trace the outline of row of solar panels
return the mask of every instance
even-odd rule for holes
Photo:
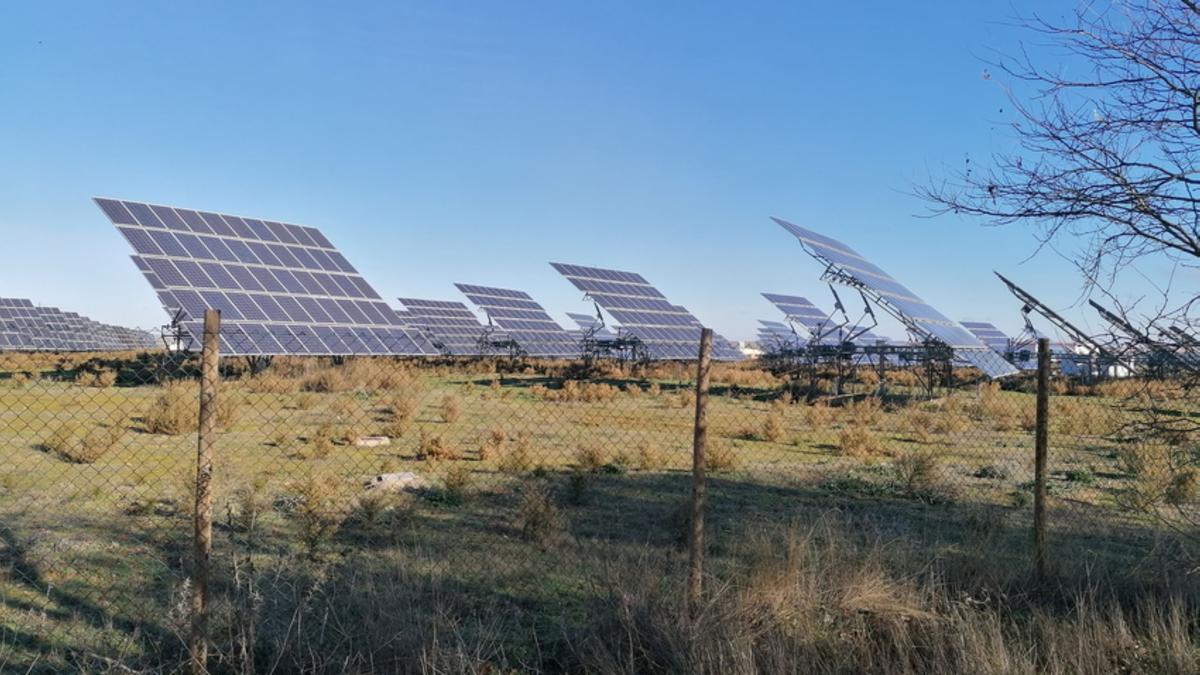
[[[280,222],[122,200],[96,199],[97,203],[134,250],[133,261],[152,287],[190,348],[200,343],[199,323],[206,308],[222,310],[224,350],[230,355],[329,354],[469,355],[509,348],[532,356],[567,357],[579,355],[589,341],[633,339],[650,359],[693,359],[702,325],[687,309],[674,304],[637,273],[558,263],[550,264],[618,325],[614,335],[598,317],[582,315],[575,330],[563,329],[529,294],[509,289],[462,284],[455,286],[488,317],[486,326],[462,302],[400,298],[403,310],[393,309],[318,229]],[[1012,374],[1018,370],[969,329],[947,318],[885,272],[842,242],[776,218],[775,222],[797,238],[805,251],[825,266],[824,279],[854,287],[904,324],[914,339],[938,341],[952,348],[957,359],[975,366],[993,378]],[[787,316],[821,340],[840,338],[830,318],[802,297],[768,296]],[[714,341],[714,358],[735,361],[743,356],[732,343],[718,336]],[[854,335],[858,342],[881,341],[867,331]],[[786,339],[780,326],[763,326],[768,333]]]
[[[702,324],[685,308],[672,304],[640,274],[557,263],[551,264],[619,325],[614,335],[597,317],[583,316],[577,329],[565,330],[529,295],[517,290],[461,284],[455,286],[488,317],[486,326],[462,302],[399,297],[403,309],[393,310],[322,233],[314,228],[254,218],[112,199],[95,200],[133,249],[132,259],[180,330],[185,349],[200,344],[200,322],[206,308],[222,311],[222,350],[229,355],[317,354],[478,355],[506,349],[538,357],[573,357],[581,355],[589,342],[631,338],[648,358],[661,360],[694,358]],[[742,353],[728,340],[714,339],[714,358],[725,360],[742,359]]]
[[[97,322],[85,316],[48,306],[36,306],[30,299],[0,298],[0,351],[126,351],[154,348],[159,341],[148,332]]]

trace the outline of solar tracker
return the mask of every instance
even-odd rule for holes
[[[154,336],[147,332],[101,323],[73,312],[65,312],[56,307],[38,306],[28,299],[0,298],[0,351],[124,351],[155,348],[158,344]]]
[[[486,313],[493,323],[501,328],[520,348],[527,355],[545,357],[572,357],[581,355],[581,344],[550,317],[543,307],[524,292],[516,290],[456,283],[456,287],[476,305]]]
[[[222,353],[229,355],[266,355],[295,354],[324,355],[380,354],[415,355],[434,353],[425,338],[404,328],[395,312],[318,229],[279,222],[135,202],[96,198],[96,202],[135,251],[134,262],[158,295],[161,303],[191,343],[187,348],[200,347],[204,311],[210,308],[222,311]]]
[[[952,348],[957,358],[977,367],[986,375],[994,378],[1018,374],[1018,370],[968,331],[935,309],[880,268],[867,260],[844,243],[778,218],[772,218],[776,223],[796,237],[806,252],[826,266],[825,278],[829,281],[851,286],[871,295],[875,302],[903,323],[911,332],[927,339],[935,339]]]
[[[616,336],[604,325],[600,319],[589,314],[574,313],[567,312],[567,316],[575,322],[579,327],[581,333],[585,336],[597,339],[612,339]]]
[[[487,334],[487,329],[467,306],[461,302],[407,298],[399,298],[410,317],[407,321],[423,330],[428,339],[439,352],[448,355],[478,355],[483,353],[482,342]]]
[[[766,347],[775,349],[788,348],[794,348],[800,345],[800,338],[790,326],[781,322],[766,320],[759,320],[759,325],[757,337],[759,342]]]
[[[621,330],[637,338],[645,348],[647,357],[656,360],[696,359],[702,326],[700,322],[685,308],[669,303],[666,297],[641,276],[635,273],[551,262],[553,267],[609,314],[620,324]],[[744,356],[733,344],[721,337],[714,335],[712,357],[719,360],[741,360]]]
[[[1003,354],[1009,349],[1011,342],[1007,335],[1001,331],[991,323],[983,322],[961,321],[961,325],[977,337],[979,340],[998,353]]]

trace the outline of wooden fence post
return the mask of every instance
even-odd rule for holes
[[[1038,580],[1044,580],[1046,572],[1046,511],[1049,399],[1050,350],[1048,337],[1038,339],[1035,446],[1034,533],[1034,571]]]
[[[212,456],[216,433],[217,401],[219,378],[219,353],[220,311],[209,309],[205,313],[201,373],[195,497],[191,610],[191,628],[189,638],[189,650],[193,675],[207,674],[207,637],[209,567],[212,547],[212,485],[213,473]]]
[[[701,602],[702,582],[704,567],[704,524],[706,493],[705,475],[707,436],[707,409],[709,393],[713,331],[705,327],[701,334],[697,372],[693,450],[693,480],[691,502],[691,517],[688,543],[689,547],[688,609],[690,618],[696,616]]]

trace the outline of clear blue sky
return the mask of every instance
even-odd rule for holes
[[[803,294],[829,308],[819,269],[768,216],[778,215],[849,242],[954,319],[990,320],[1011,332],[1021,328],[1016,304],[990,273],[999,268],[1061,308],[1076,300],[1080,284],[1067,263],[1048,253],[1023,264],[1035,245],[1025,229],[986,229],[973,220],[913,218],[926,207],[909,193],[913,183],[1007,147],[1005,98],[997,80],[981,77],[988,49],[1012,50],[1021,36],[1004,23],[1024,6],[974,2],[854,3],[647,3],[517,2],[482,3],[241,3],[24,3],[6,8],[0,31],[0,230],[4,239],[0,295],[26,297],[125,325],[158,326],[166,317],[129,259],[129,248],[88,198],[103,195],[278,219],[320,227],[383,295],[460,299],[453,281],[527,289],[556,315],[588,308],[573,288],[547,265],[551,260],[638,271],[726,337],[749,338],[759,318],[779,319],[759,291]]]

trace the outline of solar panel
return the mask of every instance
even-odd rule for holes
[[[636,273],[558,263],[550,263],[554,268],[620,323],[622,330],[635,337],[644,345],[649,358],[660,360],[696,359],[702,326],[699,321],[684,308],[668,302],[665,296]],[[741,360],[744,356],[733,344],[721,337],[714,335],[712,356],[719,360]]]
[[[807,252],[827,267],[826,274],[829,279],[870,292],[878,304],[894,315],[913,332],[927,339],[936,339],[953,349],[955,357],[977,367],[986,375],[993,378],[1017,374],[1018,370],[968,331],[939,312],[880,268],[867,260],[844,243],[774,217],[775,222],[795,236]]]
[[[589,314],[573,313],[568,312],[567,316],[573,320],[579,327],[582,334],[588,335],[596,339],[611,339],[615,338],[615,334],[610,331],[602,322],[599,318]]]
[[[581,355],[581,345],[576,339],[551,318],[544,308],[525,293],[515,290],[456,283],[456,287],[487,314],[493,323],[505,331],[527,355],[545,357],[571,357]]]
[[[411,325],[419,327],[437,350],[446,355],[478,355],[482,353],[481,343],[488,330],[480,322],[477,317],[464,303],[452,301],[429,300],[412,298],[399,298],[408,314]]]
[[[28,299],[0,298],[0,351],[125,351],[154,348],[158,345],[155,337],[148,332],[101,323],[73,312],[65,312],[56,307],[36,306]]]
[[[961,321],[961,325],[977,337],[982,342],[999,353],[1003,354],[1008,350],[1010,343],[1009,337],[992,324],[985,322],[981,322]]]
[[[134,261],[194,349],[201,345],[203,312],[210,308],[222,311],[222,352],[229,355],[335,355],[368,354],[418,355],[435,353],[424,337],[405,328],[397,315],[318,229],[285,223],[135,202],[96,198],[96,202],[135,251]]]

